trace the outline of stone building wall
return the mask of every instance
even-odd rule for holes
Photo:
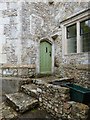
[[[1,52],[3,53],[1,53],[2,57],[2,61],[0,61],[0,63],[11,64],[18,64],[20,60],[20,51],[21,47],[19,35],[20,35],[19,22],[20,18],[19,20],[20,16],[19,11],[19,6],[17,2],[0,2],[0,14],[1,12],[0,17],[1,21],[0,22],[0,28],[1,26],[0,31],[1,31],[0,34],[1,34],[0,37],[1,38],[0,41],[2,42],[1,47],[2,45],[1,49],[2,48]]]
[[[89,87],[90,88],[89,76],[90,72],[89,65],[88,65],[90,62],[89,58],[90,54],[89,56],[90,53],[83,53],[75,54],[63,55],[62,50],[62,43],[60,43],[59,46],[61,45],[61,52],[59,51],[61,56],[58,56],[59,60],[60,59],[59,63],[59,67],[56,67],[57,72],[55,73],[58,73],[60,77],[73,77],[75,78],[75,82],[76,82],[81,85],[85,87]],[[56,18],[57,23],[62,21],[68,18],[69,16],[74,15],[85,9],[89,8],[89,4],[90,4],[89,2],[82,2],[80,3],[76,2],[72,2],[70,3],[66,2],[64,3],[60,3],[55,6],[56,7],[57,5],[57,9],[55,9],[55,10],[57,14],[54,15],[56,15],[55,20]],[[58,39],[61,39],[62,42],[62,32],[60,32],[61,34],[60,38]],[[59,48],[58,46],[57,49]],[[60,30],[60,28],[58,29]]]
[[[71,74],[71,72],[67,73],[66,71],[70,71],[64,68],[67,68],[62,66],[68,64],[72,65],[72,69],[73,69],[73,65],[83,64],[88,62],[88,55],[87,53],[79,55],[75,54],[67,56],[62,56],[62,30],[60,24],[60,22],[68,17],[72,14],[72,15],[77,13],[89,7],[89,3],[87,2],[55,2],[57,1],[50,2],[44,3],[46,2],[21,2],[17,1],[19,2],[0,2],[0,20],[1,18],[0,27],[0,51],[0,55],[2,59],[0,59],[0,64],[5,64],[18,66],[19,65],[24,65],[35,64],[36,66],[36,73],[39,73],[40,59],[39,61],[40,55],[39,56],[40,41],[43,39],[47,39],[53,43],[53,54],[54,61],[53,72],[60,75],[60,77],[69,76],[68,74]],[[73,75],[76,77],[74,78],[78,78],[82,79],[82,75],[80,75],[80,77]],[[20,71],[22,74],[25,73],[25,69],[23,73],[23,70],[22,72]],[[84,72],[82,73],[86,74],[88,73]],[[1,71],[0,71],[1,74],[3,72]]]
[[[71,54],[67,55],[63,55],[62,50],[61,48],[61,52],[60,55],[62,56],[59,56],[59,60],[61,57],[61,61],[60,59],[61,62],[58,63],[60,63],[58,68],[57,71],[59,71],[59,76],[62,77],[73,77],[75,78],[75,82],[85,87],[86,87],[90,88],[90,83],[89,79],[90,71],[89,66],[90,62],[89,55],[90,57],[89,53],[90,55],[89,51],[87,54],[87,52],[85,53]],[[90,3],[88,2],[82,2],[80,3],[76,2],[72,2],[69,4],[68,2],[64,2],[66,3],[61,3],[56,5],[60,7],[57,7],[57,13],[58,13],[56,17],[57,19],[57,24],[59,20],[59,22],[60,22],[68,18],[69,16],[74,15],[78,13],[80,13],[80,11],[84,10],[90,7],[90,5],[89,7]],[[61,34],[61,42],[62,40],[62,32]],[[62,47],[62,42],[61,45]]]
[[[89,79],[90,69],[89,70],[90,65],[90,61],[89,56],[90,56],[90,52],[83,52],[79,53],[70,53],[66,55],[65,56],[63,52],[62,59],[62,63],[61,67],[62,65],[62,70],[60,71],[63,76],[72,77],[74,77],[76,83],[77,83],[85,87],[86,87],[90,88],[90,83]],[[88,5],[86,9],[88,8],[89,11],[89,2]],[[88,10],[87,13],[89,12]],[[76,13],[75,15],[77,15]]]
[[[16,65],[21,63],[21,42],[20,35],[21,31],[20,26],[20,4],[17,2],[8,2],[2,1],[4,2],[0,2],[0,50],[1,48],[0,53],[0,69],[2,65]],[[2,74],[2,71],[1,72]]]
[[[52,15],[54,10],[53,7],[54,6],[50,6],[47,4],[42,2],[38,3],[38,2],[36,3],[23,3],[22,6],[22,15],[23,13],[22,20],[22,25],[23,23],[22,29],[23,33],[22,31],[22,45],[23,51],[22,49],[22,54],[21,59],[22,57],[22,63],[25,64],[32,64],[32,63],[37,65],[37,69],[36,67],[37,72],[39,72],[39,67],[40,57],[39,53],[40,49],[40,41],[42,40],[46,40],[51,41],[55,46],[55,48],[57,48],[57,45],[59,46],[60,44],[59,45],[60,41],[58,37],[58,44],[55,44],[54,43],[54,41],[52,37],[56,35],[56,32],[59,36],[59,32],[58,27],[55,31],[56,25],[55,27],[54,15]],[[60,57],[60,55],[59,49],[57,50],[55,49],[54,53],[52,54],[59,54]]]
[[[79,53],[77,54],[67,55],[63,57],[63,65],[62,63],[63,69],[63,75],[69,77],[67,76],[71,77],[74,77],[76,83],[77,83],[85,87],[86,87],[90,88],[90,83],[89,79],[90,71],[89,53]]]
[[[54,61],[54,70],[55,74],[59,74],[61,70],[61,65],[63,61],[62,56],[62,31],[60,27],[60,22],[68,17],[72,14],[73,14],[77,13],[86,8],[88,8],[88,3],[84,2],[86,3],[70,2],[58,2],[60,3],[55,2],[51,3],[53,4],[47,3],[40,2],[40,3],[27,2],[25,3],[26,2],[22,3],[22,15],[23,13],[22,20],[22,48],[23,48],[21,57],[22,59],[22,63],[25,64],[33,64],[31,63],[37,64],[38,67],[39,65],[39,58],[40,58],[39,54],[39,50],[40,40],[43,39],[48,39],[49,41],[53,41],[54,47],[54,55],[53,53]],[[36,68],[37,72],[39,72],[39,68]],[[62,74],[61,76],[63,76]]]

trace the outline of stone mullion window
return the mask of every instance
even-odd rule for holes
[[[61,23],[62,31],[62,55],[66,55],[74,53],[90,52],[90,10],[87,9],[87,10],[82,11],[77,14],[74,15],[60,22]],[[77,29],[76,30],[76,34],[74,34],[74,30],[75,31],[74,29]],[[76,27],[77,28],[73,28],[75,27],[74,25],[76,25]],[[81,32],[84,31],[83,33]],[[69,34],[70,36],[67,35]]]
[[[67,54],[67,38],[65,34],[65,40],[64,47],[65,54]],[[66,26],[64,30],[65,33],[66,34],[67,33],[66,28]]]
[[[77,21],[77,53],[83,52],[82,51],[82,42],[80,36],[80,23],[81,22]]]
[[[67,38],[66,34],[67,32],[66,27],[62,25],[62,54],[64,55],[65,54],[66,56],[67,52]]]
[[[65,40],[64,50],[65,52],[64,53],[66,54],[70,53],[74,53],[89,52],[90,50],[90,39],[89,41],[90,37],[90,20],[86,20],[82,21],[78,21],[75,23],[71,25],[64,27],[63,26],[64,30],[63,28],[64,32],[63,32],[65,36],[64,38]],[[87,26],[83,26],[83,30],[84,28],[85,30],[82,34],[82,28],[81,27],[82,23],[86,24],[83,22],[87,22],[88,23],[87,28],[88,26],[87,30],[85,27]]]

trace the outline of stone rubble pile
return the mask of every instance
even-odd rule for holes
[[[3,102],[4,103],[0,104],[0,120],[4,120],[11,119],[15,118],[16,119],[18,115],[17,112],[14,111],[11,107],[7,105]]]

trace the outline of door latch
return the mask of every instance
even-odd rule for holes
[[[51,51],[49,53],[51,58]]]
[[[46,48],[46,54],[47,52],[47,46]]]

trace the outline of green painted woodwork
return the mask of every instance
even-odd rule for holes
[[[52,59],[52,45],[49,43],[45,41],[44,41],[40,43],[40,73],[51,73]]]

